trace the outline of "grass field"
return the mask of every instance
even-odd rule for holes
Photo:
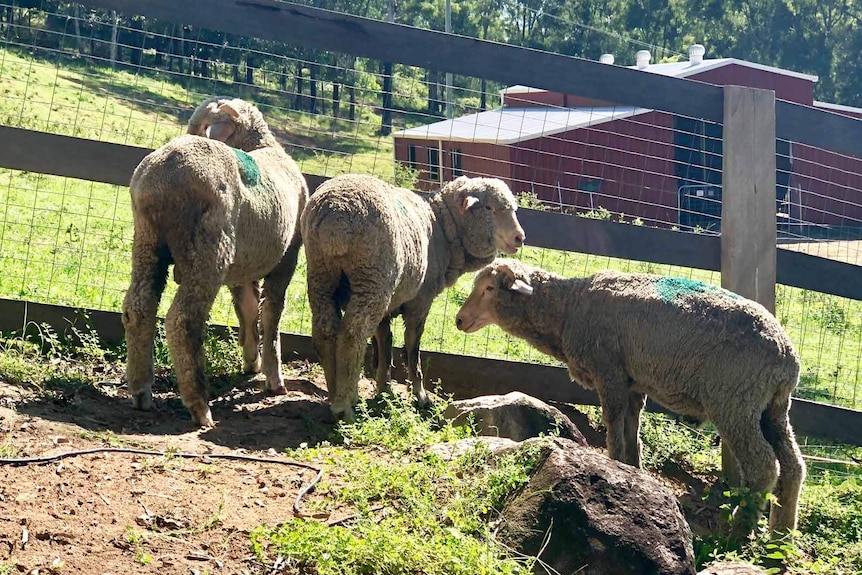
[[[0,296],[118,311],[129,279],[132,230],[127,188],[17,171],[0,170]],[[0,48],[0,124],[154,148],[180,133],[191,109],[208,93],[208,86],[175,84],[165,79],[84,66],[81,62],[58,62],[56,56],[38,59]],[[862,352],[862,303],[778,285],[777,313],[803,357],[804,373],[797,395],[850,407],[862,408],[859,390]],[[270,105],[278,96],[266,90],[251,93],[249,86],[211,85],[212,91],[245,97],[260,103],[269,121],[306,172],[330,176],[349,171],[369,173],[390,179],[394,177],[392,139],[378,136],[379,119],[369,105],[360,105],[357,123],[304,114]],[[454,313],[469,293],[471,278],[467,275],[436,301],[428,321],[422,347],[426,349],[531,362],[549,362],[549,358],[494,328],[468,336],[454,329]],[[584,275],[603,269],[655,272],[720,283],[719,273],[527,247],[519,257],[561,274]],[[305,294],[305,265],[302,259],[288,293],[283,329],[292,333],[310,333],[310,317]],[[212,315],[213,322],[235,324],[227,292],[223,289]],[[172,283],[161,305],[165,312],[172,292]]]

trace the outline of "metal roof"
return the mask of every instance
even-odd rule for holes
[[[622,106],[609,107],[568,108],[550,107],[501,108],[482,112],[395,132],[393,136],[427,140],[437,140],[501,144],[511,144],[628,117],[651,111],[650,109]]]
[[[815,75],[811,75],[733,58],[718,58],[714,59],[704,59],[700,64],[694,64],[687,60],[678,62],[651,64],[641,70],[644,71],[673,77],[684,78],[710,70],[733,64],[745,67],[782,75],[817,82],[820,78]],[[514,85],[500,90],[500,94],[512,94],[546,92],[546,90],[520,85]],[[631,69],[638,69],[637,66],[627,66]]]

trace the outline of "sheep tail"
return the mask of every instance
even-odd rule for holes
[[[356,228],[343,213],[338,213],[328,210],[321,210],[313,215],[310,221],[310,233],[315,236],[317,247],[329,257],[339,257],[344,256],[351,250],[351,245],[355,243]]]

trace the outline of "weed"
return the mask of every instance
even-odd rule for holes
[[[516,195],[517,202],[519,206],[524,208],[542,211],[549,211],[549,207],[543,201],[539,199],[537,194],[533,192],[521,192]]]
[[[267,553],[278,552],[292,572],[325,574],[380,573],[415,573],[418,564],[424,573],[529,573],[532,561],[515,559],[493,541],[488,524],[511,494],[525,485],[540,456],[540,445],[492,458],[486,450],[478,449],[449,462],[427,453],[425,446],[471,435],[470,427],[453,428],[438,417],[447,402],[443,401],[429,413],[421,414],[408,401],[389,394],[376,404],[360,404],[355,423],[341,426],[333,444],[297,450],[295,456],[324,459],[340,475],[337,483],[327,480],[318,489],[328,492],[328,506],[333,509],[347,507],[356,510],[350,526],[328,525],[297,518],[275,528],[262,527],[252,532],[252,548],[262,560]],[[375,513],[382,505],[387,509],[381,517]]]

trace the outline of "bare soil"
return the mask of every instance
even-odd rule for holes
[[[314,477],[314,471],[263,462],[189,459],[116,453],[104,453],[67,458],[48,464],[0,467],[0,568],[12,566],[11,573],[159,574],[264,573],[250,550],[249,531],[261,525],[273,525],[294,517],[293,503],[298,491]],[[333,422],[326,399],[325,381],[302,362],[285,366],[288,394],[274,397],[259,390],[254,379],[244,378],[229,383],[211,404],[217,427],[207,430],[193,428],[187,412],[164,382],[156,389],[157,409],[150,413],[132,411],[124,389],[114,382],[37,394],[0,381],[0,457],[37,457],[75,450],[109,446],[200,453],[238,453],[278,460],[284,448],[317,443],[331,434]],[[360,392],[367,397],[373,392],[373,384],[363,379]],[[312,493],[303,500],[304,507],[319,496]]]

